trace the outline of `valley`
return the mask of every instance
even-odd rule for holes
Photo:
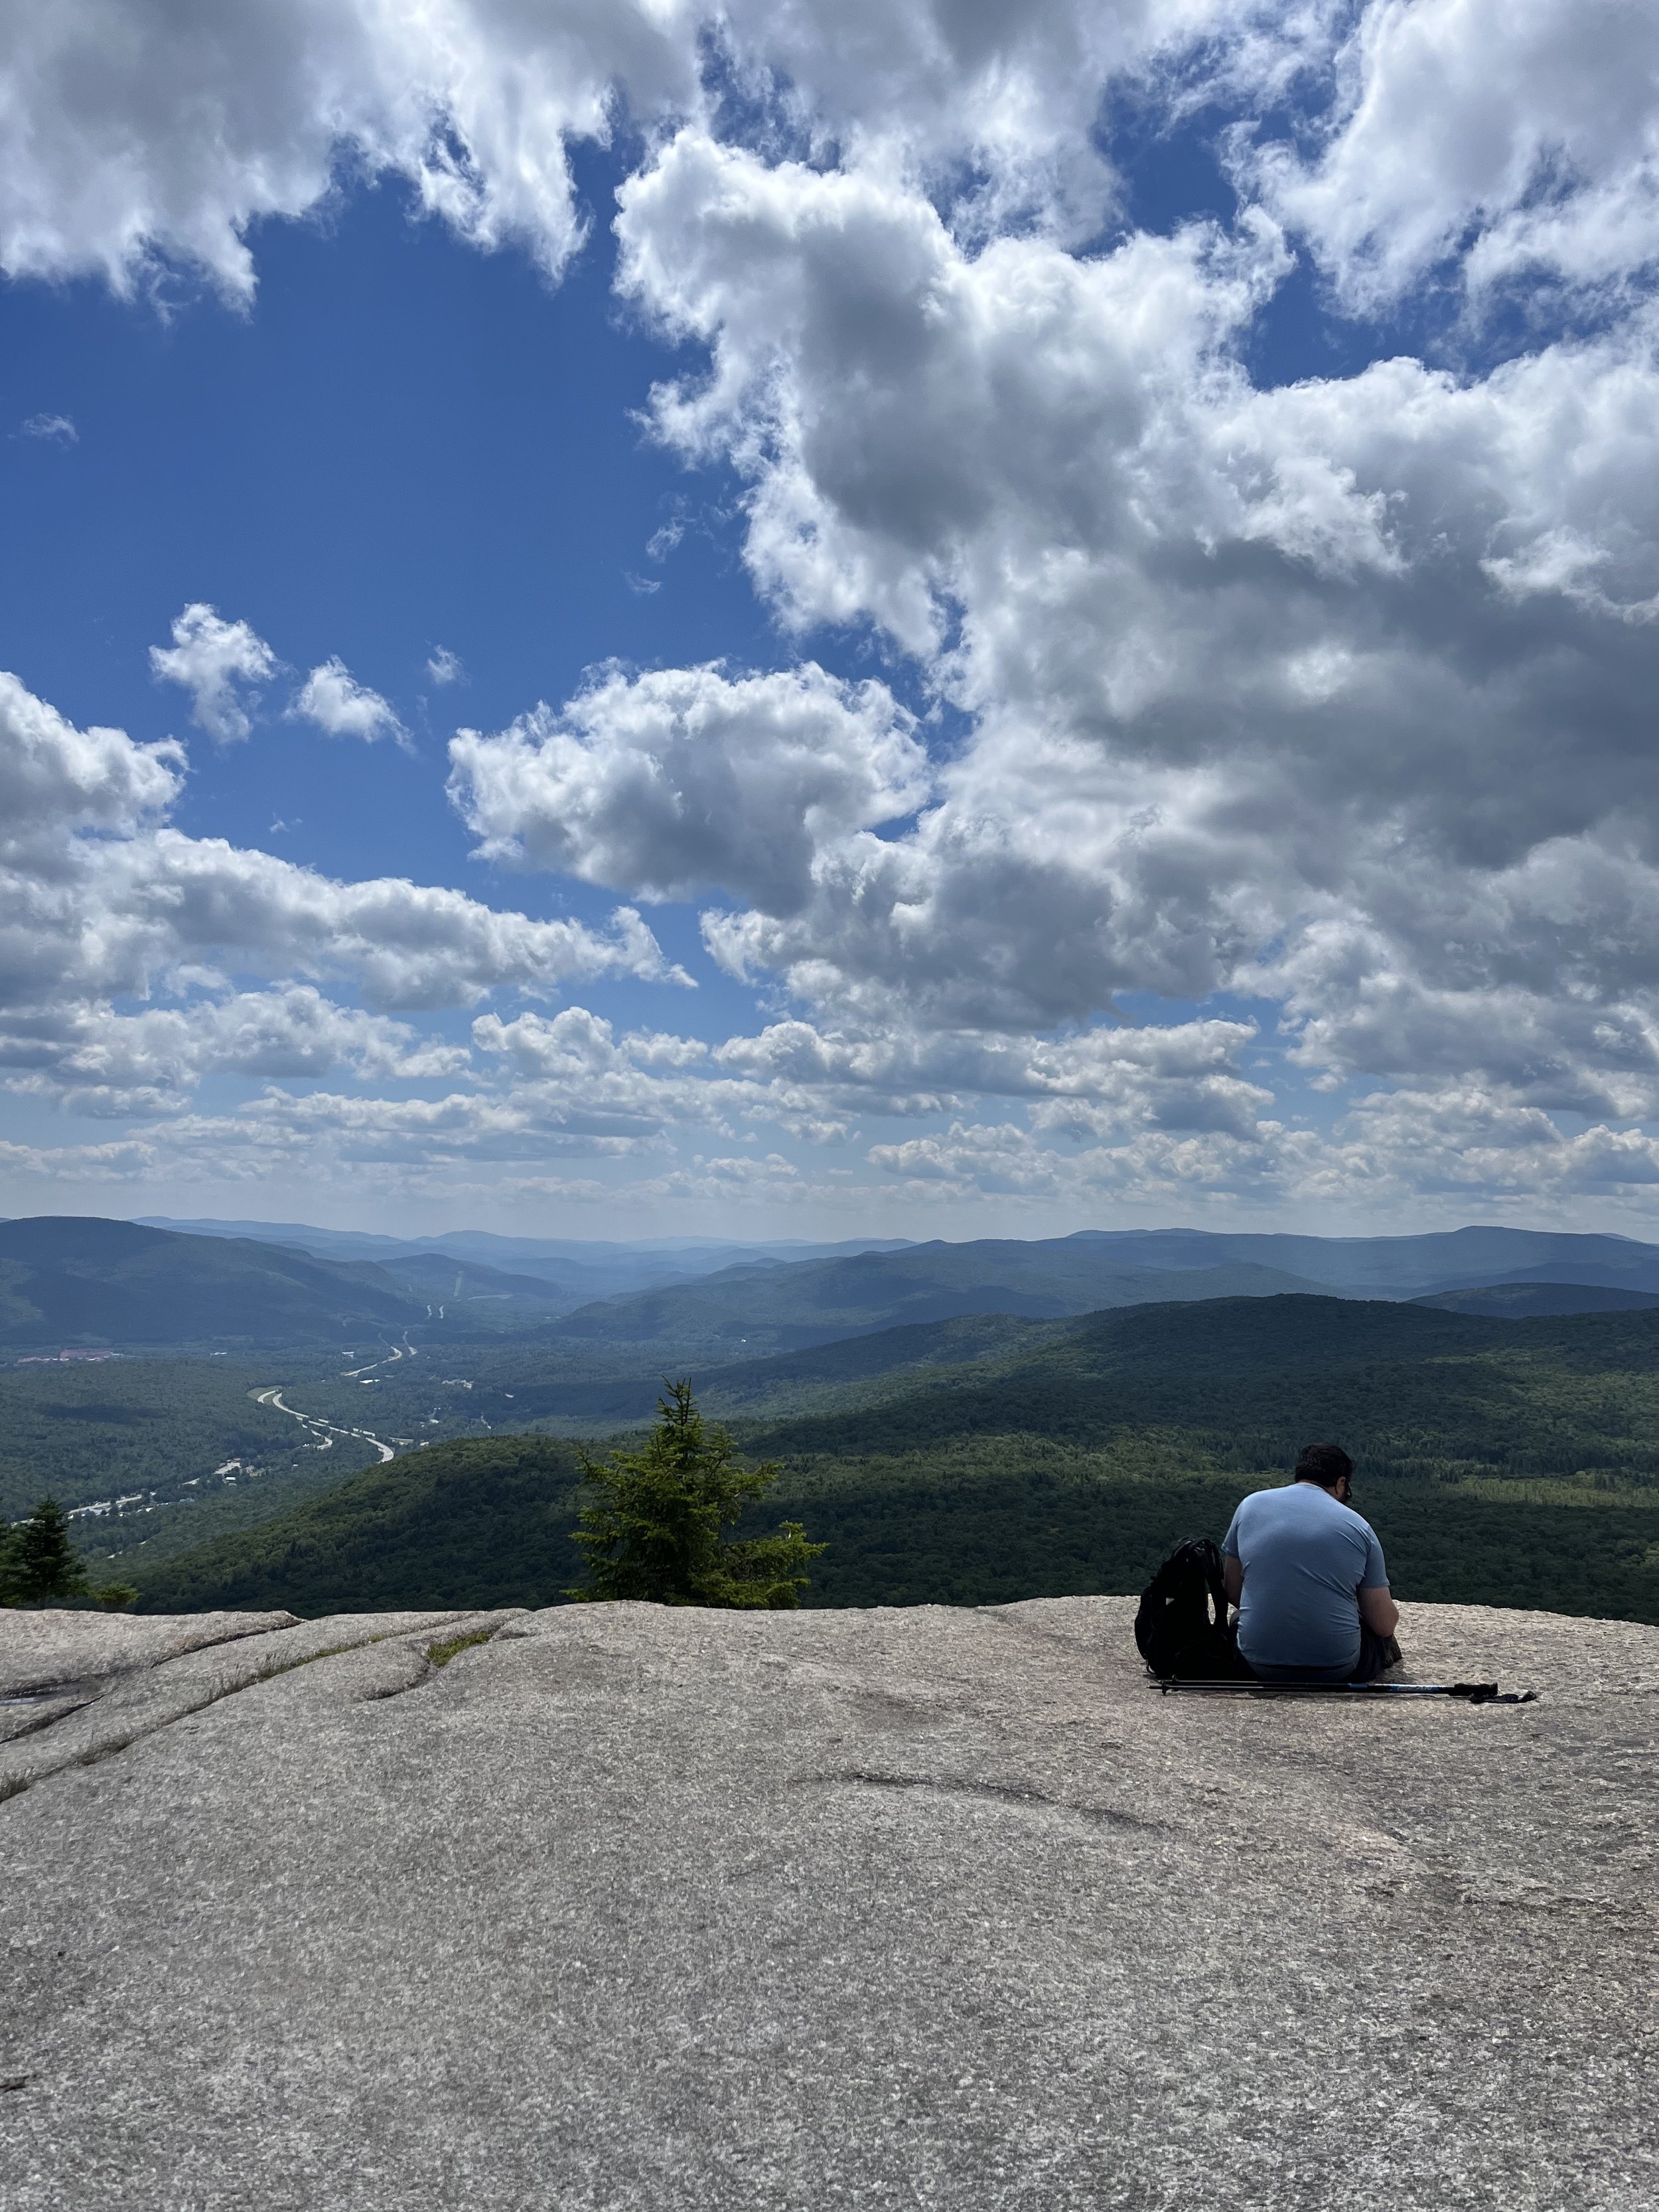
[[[1554,1239],[1501,1230],[1329,1248],[1313,1239],[1083,1236],[1024,1245],[915,1246],[733,1264],[720,1247],[708,1273],[547,1316],[516,1275],[517,1320],[421,1291],[480,1285],[484,1263],[452,1254],[392,1255],[404,1279],[358,1256],[332,1261],[241,1239],[150,1230],[137,1275],[206,1266],[178,1308],[192,1329],[213,1287],[274,1298],[264,1347],[181,1344],[131,1341],[68,1359],[16,1350],[0,1372],[0,1502],[15,1519],[47,1490],[69,1509],[88,1558],[138,1585],[146,1607],[283,1606],[300,1613],[372,1605],[548,1603],[577,1572],[568,1538],[580,1474],[577,1449],[648,1424],[666,1376],[689,1375],[705,1412],[783,1473],[757,1528],[793,1516],[829,1545],[805,1601],[811,1606],[963,1602],[1135,1590],[1180,1535],[1221,1529],[1243,1492],[1279,1479],[1310,1436],[1340,1436],[1358,1461],[1360,1495],[1407,1595],[1659,1620],[1659,1251],[1616,1238]],[[78,1224],[55,1255],[40,1224],[0,1224],[0,1252],[23,1245],[34,1276],[95,1282],[98,1230]],[[105,1276],[132,1280],[136,1254],[106,1225]],[[1436,1289],[1463,1261],[1489,1270],[1467,1293]],[[312,1300],[289,1341],[297,1282]]]

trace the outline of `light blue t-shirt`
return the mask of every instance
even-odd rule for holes
[[[1222,1546],[1244,1569],[1237,1648],[1250,1666],[1340,1670],[1357,1663],[1361,1648],[1358,1591],[1387,1585],[1388,1576],[1380,1542],[1366,1521],[1324,1489],[1306,1481],[1253,1493],[1240,1503]]]

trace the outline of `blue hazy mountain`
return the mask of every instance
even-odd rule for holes
[[[663,1285],[694,1280],[735,1264],[785,1264],[873,1250],[902,1250],[908,1240],[870,1238],[825,1243],[799,1240],[750,1242],[691,1238],[628,1242],[515,1237],[480,1231],[454,1231],[423,1238],[399,1238],[303,1224],[144,1217],[143,1224],[196,1236],[273,1243],[336,1261],[366,1261],[389,1267],[404,1260],[437,1255],[537,1280],[558,1293],[555,1312]]]
[[[337,1343],[345,1331],[400,1330],[425,1316],[425,1302],[372,1265],[337,1263],[249,1240],[210,1240],[100,1218],[46,1216],[0,1223],[0,1345],[20,1349],[213,1343],[270,1344]]]
[[[579,1307],[556,1325],[562,1340],[654,1343],[704,1355],[781,1352],[868,1331],[985,1312],[1053,1319],[1113,1307],[1312,1291],[1346,1298],[1405,1300],[1518,1282],[1659,1293],[1659,1248],[1612,1236],[1474,1227],[1413,1237],[1358,1239],[1185,1231],[1082,1231],[1060,1240],[936,1242],[820,1261],[748,1261],[686,1283]],[[1545,1302],[1550,1312],[1583,1310],[1568,1296]],[[1516,1311],[1547,1310],[1522,1299]]]
[[[1287,1272],[1345,1294],[1414,1298],[1440,1291],[1505,1281],[1595,1284],[1659,1292],[1659,1247],[1615,1235],[1524,1230],[1502,1226],[1468,1226],[1455,1231],[1383,1237],[1344,1238],[1290,1234],[1186,1231],[1081,1231],[1067,1243],[1090,1242],[1109,1247],[1125,1264],[1176,1270],[1246,1261]]]
[[[848,1246],[565,1244],[461,1231],[420,1243],[285,1224],[255,1224],[258,1236],[231,1237],[226,1223],[182,1230],[81,1217],[42,1217],[0,1224],[0,1345],[325,1342],[346,1334],[422,1328],[452,1336],[540,1331],[562,1351],[635,1345],[642,1362],[754,1358],[881,1330],[988,1314],[1048,1321],[1117,1307],[1305,1292],[1404,1302],[1436,1297],[1460,1310],[1502,1316],[1618,1309],[1659,1297],[1659,1248],[1613,1236],[1481,1227],[1411,1237],[1356,1239],[1192,1231],[1084,1231],[1065,1238]]]

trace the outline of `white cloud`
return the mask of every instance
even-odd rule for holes
[[[1035,1029],[1090,1017],[1126,989],[1188,999],[1292,978],[1307,1046],[1338,1048],[1343,975],[1319,969],[1322,947],[1386,946],[1386,974],[1428,980],[1475,928],[1490,948],[1442,982],[1463,994],[1469,1042],[1492,1030],[1477,1006],[1507,960],[1524,957],[1560,1057],[1584,1073],[1575,1096],[1629,1103],[1631,1057],[1650,1000],[1618,957],[1620,913],[1650,896],[1644,722],[1652,677],[1648,615],[1659,591],[1659,366],[1640,317],[1588,339],[1560,339],[1465,380],[1406,359],[1268,392],[1249,385],[1236,347],[1283,258],[1272,231],[1137,239],[1088,261],[1037,235],[966,252],[902,178],[773,164],[684,133],[623,195],[626,282],[675,333],[708,343],[711,371],[658,394],[659,432],[691,455],[726,455],[750,478],[749,559],[760,586],[796,621],[869,619],[915,653],[975,726],[912,830],[823,836],[800,908],[709,916],[708,945],[733,974],[784,976],[793,992],[850,1020]],[[1573,890],[1583,927],[1552,942],[1498,887],[1563,839],[1582,854]]]
[[[357,683],[337,656],[312,669],[293,704],[292,714],[310,721],[330,736],[356,738],[370,744],[386,736],[402,744],[408,744],[407,734],[392,708],[381,695]]]
[[[404,177],[425,209],[485,249],[520,240],[554,274],[581,241],[566,149],[572,140],[609,141],[619,99],[646,131],[719,105],[702,79],[712,56],[784,133],[821,144],[885,147],[946,181],[966,226],[1036,218],[1086,234],[1110,195],[1110,174],[1089,136],[1108,78],[1219,30],[1255,53],[1245,27],[1269,10],[1231,0],[1131,0],[1106,10],[1081,0],[1045,0],[963,13],[918,0],[777,7],[767,0],[551,0],[532,10],[509,0],[250,0],[207,16],[149,0],[14,0],[0,53],[0,266],[12,275],[101,274],[121,290],[161,280],[169,264],[199,269],[233,298],[250,298],[256,279],[249,234],[263,217],[301,216],[325,199],[341,167]]]
[[[92,1185],[142,1181],[152,1175],[160,1163],[156,1147],[139,1140],[125,1139],[101,1144],[40,1147],[0,1140],[0,1170],[12,1176]]]
[[[165,829],[130,846],[80,854],[86,884],[104,909],[97,971],[116,991],[136,991],[179,958],[227,958],[237,963],[353,980],[374,1005],[414,1011],[475,1003],[499,987],[551,994],[575,978],[614,975],[661,981],[680,980],[636,912],[619,907],[604,933],[564,919],[544,921],[486,906],[456,890],[391,878],[343,883],[265,854]]]
[[[811,663],[785,673],[731,679],[714,665],[631,677],[613,671],[554,715],[541,707],[496,738],[464,730],[451,744],[453,794],[489,857],[538,864],[654,899],[685,898],[708,888],[732,891],[772,914],[799,913],[811,896],[814,859],[823,847],[911,811],[928,793],[927,763],[910,718],[880,683],[842,684]]]
[[[1480,1089],[1449,1086],[1436,1091],[1407,1090],[1364,1099],[1339,1129],[1340,1150],[1334,1164],[1346,1188],[1359,1188],[1368,1176],[1386,1188],[1446,1198],[1455,1209],[1474,1200],[1519,1200],[1524,1206],[1610,1194],[1644,1198],[1659,1181],[1659,1142],[1640,1131],[1596,1126],[1567,1135],[1547,1114],[1517,1100]]]
[[[1280,215],[1306,234],[1352,301],[1370,307],[1394,300],[1443,258],[1455,258],[1476,292],[1523,276],[1552,277],[1573,287],[1617,285],[1659,260],[1659,121],[1652,96],[1659,60],[1659,17],[1632,0],[1370,0],[1334,62],[1339,102],[1319,151],[1306,161],[1279,143],[1243,161]]]
[[[64,445],[78,443],[78,433],[71,418],[60,413],[42,412],[27,418],[20,425],[21,434],[32,439]]]
[[[1044,1143],[1040,1134],[1012,1122],[954,1123],[944,1132],[871,1148],[870,1158],[910,1200],[999,1198],[1034,1206],[1128,1203],[1210,1220],[1214,1226],[1243,1225],[1252,1208],[1293,1209],[1304,1219],[1344,1208],[1379,1221],[1405,1206],[1419,1218],[1463,1221],[1475,1205],[1512,1218],[1583,1219],[1583,1201],[1599,1199],[1644,1204],[1651,1220],[1651,1194],[1659,1179],[1659,1139],[1600,1125],[1568,1136],[1545,1114],[1480,1091],[1388,1093],[1362,1101],[1328,1137],[1265,1121],[1249,1131],[1185,1134],[1152,1131],[1070,1152]]]
[[[622,289],[685,354],[651,404],[665,446],[738,473],[754,584],[787,629],[839,627],[891,680],[848,684],[822,669],[606,671],[568,704],[455,740],[451,790],[486,855],[654,901],[702,899],[706,947],[764,1000],[753,1031],[703,1042],[613,1027],[591,1011],[481,1012],[465,1085],[442,1101],[271,1102],[194,1124],[193,1142],[249,1163],[313,1141],[412,1174],[467,1155],[533,1162],[535,1148],[646,1147],[672,1128],[716,1131],[721,1149],[656,1186],[699,1202],[821,1188],[765,1164],[768,1127],[839,1143],[870,1113],[941,1122],[874,1155],[908,1193],[1002,1191],[1021,1206],[1113,1196],[1300,1202],[1556,1202],[1644,1188],[1650,1140],[1615,1124],[1659,1116],[1659,855],[1650,759],[1659,613],[1659,148],[1651,97],[1659,30],[1633,0],[1368,0],[1357,9],[1200,0],[941,9],[924,0],[624,5],[254,0],[208,40],[104,0],[26,0],[0,46],[0,264],[15,272],[99,270],[128,288],[182,259],[246,299],[255,220],[316,205],[340,160],[411,179],[422,204],[483,247],[517,239],[556,272],[580,238],[565,150],[627,102],[644,150],[620,203]],[[21,1080],[92,1104],[174,1099],[208,1068],[402,1071],[454,1066],[391,1011],[480,1004],[491,991],[673,973],[632,907],[600,928],[513,915],[414,884],[343,884],[165,827],[182,757],[69,726],[21,691],[7,695],[15,924],[0,935]],[[1094,129],[1110,90],[1220,131],[1247,201],[1236,222],[1088,237],[1116,188]],[[1249,373],[1261,313],[1304,252],[1343,310],[1445,325],[1439,348],[1266,388]],[[219,739],[242,736],[270,648],[198,604],[154,657]],[[337,734],[397,734],[392,708],[331,661],[306,679],[303,710]],[[1283,1048],[1337,1103],[1329,1136],[1297,1127],[1272,1095]],[[1176,1018],[1141,1029],[1109,1018],[1151,994]],[[218,963],[235,984],[177,986],[183,969]],[[36,1033],[60,989],[76,1017]],[[368,1006],[325,1010],[336,981]]]
[[[499,989],[545,998],[579,977],[682,980],[635,912],[619,908],[605,929],[495,910],[455,890],[389,878],[344,884],[262,853],[180,834],[164,817],[179,790],[183,753],[174,743],[138,746],[117,729],[78,730],[9,675],[0,674],[0,1067],[12,1085],[100,1115],[167,1111],[209,1073],[314,1077],[345,1066],[366,1080],[449,1077],[471,1065],[469,1053],[374,1010],[475,1006]],[[316,986],[327,979],[345,983],[370,1003],[368,1010],[334,1004]],[[235,989],[227,975],[270,977],[269,988]]]
[[[157,0],[15,0],[0,51],[0,266],[13,275],[100,273],[128,290],[182,263],[245,300],[256,282],[249,232],[263,217],[301,216],[325,201],[341,168],[404,177],[423,207],[486,249],[517,240],[556,274],[583,237],[568,164],[571,141],[609,141],[619,99],[653,139],[671,118],[711,123],[731,81],[776,144],[793,143],[813,160],[925,179],[957,236],[980,241],[1034,227],[1070,241],[1094,233],[1116,191],[1095,125],[1114,88],[1163,113],[1231,113],[1238,175],[1310,242],[1353,301],[1388,301],[1448,255],[1478,289],[1540,272],[1574,285],[1618,285],[1653,262],[1659,159],[1651,98],[1658,30],[1638,0],[1370,0],[1357,9],[1287,0],[1032,1],[963,11],[915,0],[702,3],[698,0],[553,0],[529,13],[515,0],[246,0],[209,36]]]
[[[20,0],[9,12],[0,68],[0,263],[12,275],[104,274],[118,289],[157,278],[168,263],[195,266],[234,298],[252,295],[255,268],[246,234],[261,217],[301,215],[325,199],[341,161],[407,178],[424,206],[484,248],[520,239],[556,272],[581,237],[565,154],[567,138],[608,138],[614,82],[624,79],[641,112],[695,90],[690,40],[672,6],[572,3],[529,14],[509,0],[439,0],[430,7],[359,0],[246,0],[231,11],[170,8],[161,0]]]
[[[0,1064],[12,1070],[5,1086],[15,1092],[44,1096],[75,1112],[125,1118],[176,1110],[206,1076],[226,1073],[264,1078],[318,1078],[346,1067],[363,1080],[423,1079],[465,1073],[471,1057],[465,1049],[421,1038],[407,1024],[334,1004],[312,986],[289,986],[123,1014],[106,1005],[84,1005],[0,1022]]]
[[[183,749],[173,742],[137,745],[121,731],[107,728],[78,729],[8,672],[0,672],[0,858],[21,867],[34,862],[47,882],[59,872],[64,842],[88,830],[118,839],[131,839],[172,804],[182,788]]]
[[[270,680],[279,666],[275,654],[245,621],[226,622],[210,604],[198,602],[189,605],[172,623],[172,647],[151,647],[149,656],[155,676],[183,686],[192,696],[191,719],[219,743],[246,739],[252,726],[244,702],[246,692]]]
[[[442,687],[464,680],[465,672],[460,659],[449,649],[441,646],[434,648],[425,665],[429,680],[435,685]]]

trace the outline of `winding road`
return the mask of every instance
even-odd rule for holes
[[[287,1405],[279,1388],[270,1388],[253,1393],[255,1403],[266,1405],[297,1420],[313,1439],[315,1449],[331,1449],[337,1436],[353,1437],[368,1442],[378,1449],[383,1465],[395,1458],[394,1447],[367,1430],[337,1425]]]

